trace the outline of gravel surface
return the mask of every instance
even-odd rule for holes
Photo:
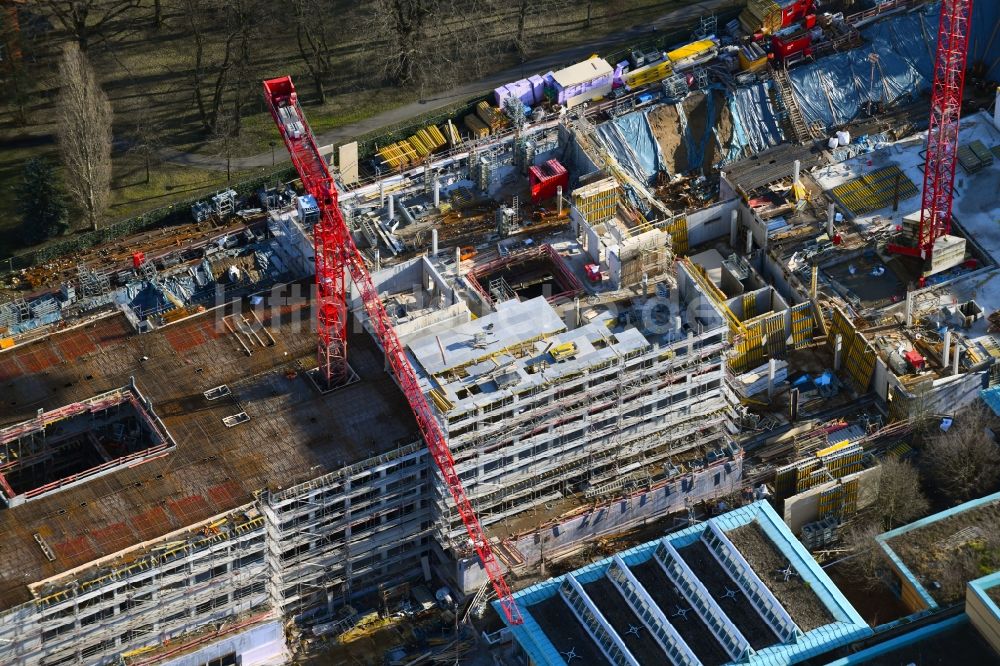
[[[678,550],[684,560],[714,598],[723,611],[749,642],[754,649],[762,649],[780,642],[777,636],[753,607],[749,600],[711,554],[705,544],[699,540],[690,545]],[[724,597],[727,591],[735,591],[735,596]]]
[[[771,591],[789,614],[794,622],[805,632],[827,624],[833,621],[833,617],[809,587],[798,575],[791,576],[787,582],[779,571],[788,567],[789,563],[756,522],[751,522],[726,534],[750,565],[753,570]]]
[[[730,662],[730,659],[711,631],[693,610],[687,613],[686,619],[679,616],[674,617],[678,607],[689,608],[691,607],[663,572],[658,563],[653,558],[641,564],[629,567],[633,574],[698,658],[706,666],[716,666]]]

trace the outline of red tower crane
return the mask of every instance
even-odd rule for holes
[[[950,232],[952,216],[953,188],[956,171],[960,120],[973,0],[942,0],[932,90],[930,119],[926,145],[926,155],[920,221],[915,245],[890,243],[887,248],[891,252],[918,257],[928,261],[931,257],[935,241]]]
[[[315,198],[321,213],[314,230],[316,253],[316,279],[319,301],[317,317],[320,367],[333,386],[347,376],[346,341],[345,272],[349,272],[361,295],[366,313],[396,378],[413,412],[419,428],[448,488],[470,539],[494,588],[508,623],[521,624],[523,620],[503,573],[461,483],[446,438],[428,403],[359,252],[340,212],[336,187],[327,167],[320,154],[300,106],[290,76],[263,81],[266,100],[306,191]]]

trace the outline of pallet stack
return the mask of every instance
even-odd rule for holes
[[[992,165],[994,156],[992,152],[979,140],[975,140],[963,146],[960,146],[958,150],[958,158],[961,165],[967,173],[972,174],[977,172]]]
[[[464,117],[463,122],[473,138],[479,139],[487,137],[490,133],[490,128],[475,114],[470,114]]]
[[[380,157],[393,169],[402,168],[416,163],[425,157],[443,147],[448,143],[443,132],[437,127],[432,125],[418,131],[407,139],[394,143],[379,150]]]
[[[502,129],[506,123],[506,118],[498,107],[494,107],[484,100],[479,103],[476,108],[476,113],[486,126],[489,127],[491,132],[496,132]]]

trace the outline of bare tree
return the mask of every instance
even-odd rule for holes
[[[890,529],[927,514],[930,504],[920,488],[920,476],[915,466],[906,461],[895,458],[886,458],[880,463],[874,509],[878,512],[882,529]]]
[[[139,6],[141,0],[41,0],[40,4],[45,7],[62,27],[76,40],[80,50],[86,52],[97,37],[106,37],[130,28],[130,13]]]
[[[573,0],[518,0],[516,7],[517,18],[515,31],[512,41],[513,47],[522,58],[529,52],[531,45],[530,31],[528,21],[542,17],[550,17],[556,15],[574,5]]]
[[[368,3],[367,16],[360,27],[363,33],[374,45],[375,60],[388,80],[399,85],[418,86],[423,90],[453,76],[452,72],[458,67],[467,75],[479,75],[490,62],[497,45],[495,31],[488,21],[496,12],[491,0],[469,0],[459,5],[446,0],[372,0]]]
[[[95,230],[108,206],[112,169],[111,157],[112,139],[112,108],[106,95],[100,87],[86,56],[74,42],[64,46],[59,72],[61,84],[58,101],[58,139],[63,162],[67,172],[67,188],[87,224]]]
[[[935,436],[929,436],[921,458],[929,479],[936,489],[951,500],[962,501],[981,495],[994,489],[1000,481],[1000,448],[989,429],[992,420],[991,411],[983,404],[978,402],[957,413],[948,431]]]
[[[326,17],[329,12],[320,0],[291,0],[295,18],[297,43],[300,55],[314,83],[318,102],[322,104],[326,102],[325,80],[329,77],[332,69],[328,42]]]
[[[129,146],[129,152],[139,157],[143,162],[145,173],[145,183],[149,185],[151,167],[157,158],[159,149],[163,144],[162,137],[165,128],[164,124],[154,112],[153,106],[146,97],[141,97],[134,103],[129,111],[131,125],[128,132]]]
[[[887,569],[887,561],[876,539],[882,532],[881,526],[877,520],[871,521],[856,520],[844,530],[844,542],[851,554],[844,561],[843,569],[850,578],[867,589],[876,589],[881,586],[884,573]]]
[[[216,135],[218,122],[227,105],[232,107],[230,131],[238,134],[241,128],[242,110],[248,100],[259,96],[256,86],[252,85],[253,45],[259,32],[267,22],[265,9],[268,4],[262,0],[183,0],[182,7],[185,24],[191,40],[190,48],[185,45],[192,59],[191,75],[194,100],[203,129],[210,136]]]

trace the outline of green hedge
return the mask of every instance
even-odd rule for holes
[[[95,230],[72,235],[33,251],[14,257],[14,268],[25,268],[63,256],[85,250],[94,246],[157,227],[163,227],[191,221],[191,205],[208,198],[204,196],[182,201],[149,211],[134,217],[118,221]],[[256,178],[230,185],[242,197],[255,192],[262,186],[280,181],[290,181],[297,177],[294,168],[287,167]]]

